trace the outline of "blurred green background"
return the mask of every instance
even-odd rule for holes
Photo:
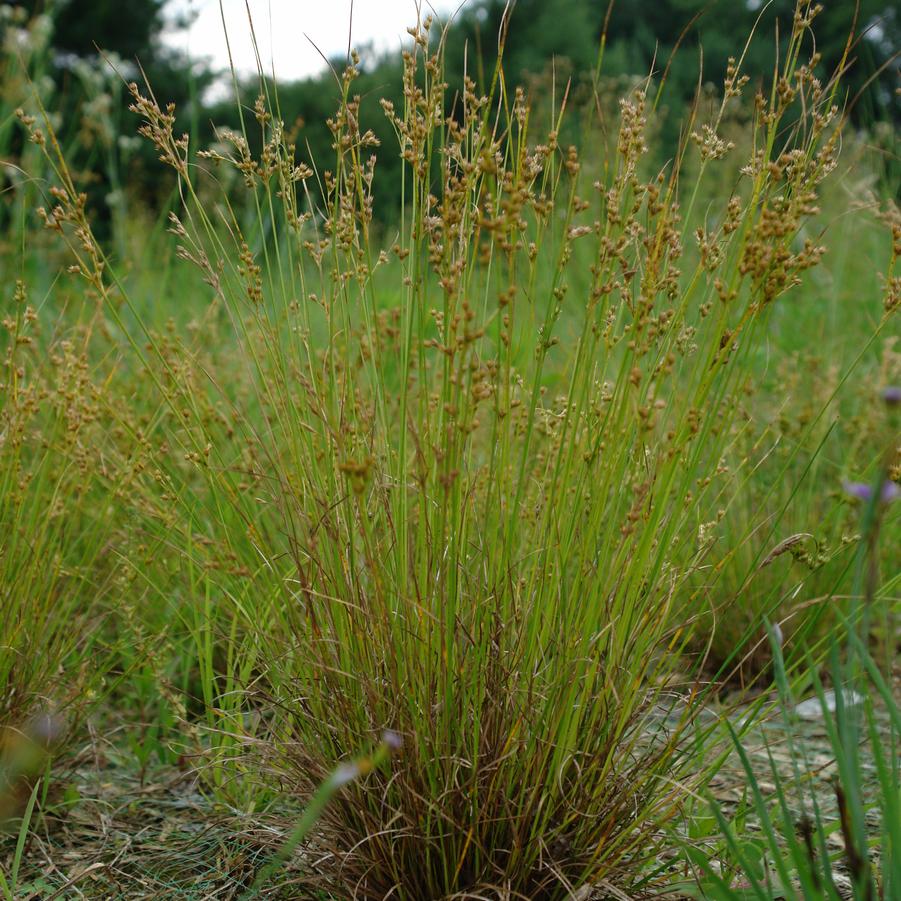
[[[505,75],[528,89],[533,100],[559,101],[569,83],[569,108],[597,111],[597,96],[606,86],[618,96],[624,83],[650,77],[652,91],[666,80],[658,106],[664,147],[677,141],[688,105],[718,90],[736,46],[735,37],[756,31],[766,39],[751,42],[742,70],[759,76],[773,70],[788,34],[794,0],[744,0],[618,0],[518,0],[505,21],[503,0],[472,0],[446,22],[446,79],[452,92],[462,86],[464,59],[470,75],[483,87],[491,77],[500,34],[506,30]],[[163,37],[189,24],[178,19],[179,8],[166,0],[35,0],[13,3],[3,0],[0,23],[8,67],[17,55],[25,64],[47,108],[63,110],[60,135],[69,141],[67,152],[89,189],[94,216],[111,220],[122,191],[153,214],[164,211],[173,182],[156,162],[151,148],[134,139],[135,123],[124,111],[121,92],[126,81],[147,79],[159,101],[176,103],[177,127],[203,146],[215,141],[218,128],[241,129],[229,72],[215,71],[209,61],[190,59]],[[883,148],[889,184],[897,183],[891,136],[901,117],[896,54],[901,34],[899,6],[888,0],[828,2],[817,20],[817,48],[824,81],[840,66],[853,33],[841,99],[856,126],[868,129],[870,143]],[[278,85],[282,116],[297,142],[299,158],[325,169],[333,153],[325,121],[338,105],[339,87],[326,65],[318,76]],[[379,102],[383,97],[402,107],[399,55],[372,51],[364,54],[363,74],[354,87],[361,97],[361,119],[383,142],[377,153],[379,180],[386,187],[400,179],[401,165]],[[15,73],[2,71],[5,116],[0,135],[4,159],[16,164],[22,141],[12,121],[16,99]],[[261,88],[258,79],[243,79],[241,100],[251,105]],[[0,198],[12,196],[6,189],[12,176],[6,166]],[[375,211],[383,221],[396,213],[397,206]],[[568,115],[568,129],[579,130],[579,115]],[[331,61],[339,72],[344,58]]]

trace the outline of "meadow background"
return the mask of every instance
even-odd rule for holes
[[[901,381],[898,20],[894,4],[629,2],[470,2],[447,23],[413,7],[403,53],[353,52],[299,83],[215,70],[163,41],[164,2],[0,5],[0,305],[0,891],[4,897],[567,898],[899,898],[901,882],[898,737]]]

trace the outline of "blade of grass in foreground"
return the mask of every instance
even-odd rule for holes
[[[382,766],[393,752],[401,749],[402,739],[394,733],[385,732],[380,743],[372,754],[339,765],[314,793],[296,826],[271,859],[265,864],[256,877],[250,889],[241,896],[243,901],[256,898],[281,867],[285,865],[315,825],[333,796],[345,786],[358,779],[364,778],[372,771]]]

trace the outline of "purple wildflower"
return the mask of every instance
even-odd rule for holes
[[[871,500],[873,496],[873,487],[871,484],[859,482],[844,482],[843,486],[846,494],[859,500],[866,502]],[[886,504],[897,499],[901,494],[901,488],[894,482],[889,480],[885,480],[882,485],[880,497],[881,502]]]
[[[396,751],[400,750],[403,744],[403,739],[400,734],[391,730],[386,730],[382,732],[381,739],[382,743],[391,750]]]
[[[362,769],[358,762],[345,762],[340,764],[333,772],[330,778],[333,787],[338,788],[350,783],[362,775]]]
[[[62,719],[50,713],[42,713],[33,718],[26,728],[26,733],[30,739],[42,747],[49,748],[59,740],[64,731],[64,725]]]
[[[901,405],[901,386],[888,386],[882,392],[882,400],[889,406],[896,406]]]

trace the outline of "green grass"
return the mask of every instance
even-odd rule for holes
[[[779,893],[810,899],[870,899],[895,897],[901,885],[901,862],[899,858],[899,789],[898,740],[901,723],[898,700],[862,637],[869,635],[868,621],[877,610],[878,561],[875,557],[886,506],[880,499],[894,447],[872,482],[871,498],[864,503],[860,523],[863,538],[855,553],[853,614],[841,620],[841,628],[832,638],[830,675],[833,687],[828,699],[814,663],[807,660],[835,768],[831,786],[835,796],[834,815],[825,812],[809,747],[795,737],[794,700],[783,660],[780,635],[770,628],[769,636],[778,690],[778,705],[788,740],[789,774],[779,770],[772,750],[767,747],[773,789],[768,800],[739,736],[729,727],[746,776],[760,833],[752,837],[738,830],[715,802],[711,806],[725,841],[715,868],[696,848],[686,847],[686,855],[704,875],[698,887],[699,896],[724,899],[769,898]],[[896,402],[889,404],[889,416],[897,427]]]
[[[566,898],[600,883],[631,893],[667,883],[659,862],[729,748],[705,714],[736,681],[765,688],[774,676],[764,623],[782,621],[783,644],[774,678],[796,693],[819,683],[821,663],[862,591],[853,563],[867,544],[840,484],[898,470],[891,416],[873,400],[878,387],[898,382],[896,240],[867,193],[871,159],[850,138],[836,169],[844,122],[831,106],[841,87],[815,81],[804,66],[810,35],[798,25],[777,77],[797,90],[766,90],[748,125],[737,124],[754,104],[734,81],[708,123],[690,112],[682,146],[653,149],[655,112],[640,86],[621,102],[616,135],[587,124],[581,152],[556,145],[567,104],[553,94],[534,108],[501,75],[456,95],[443,84],[441,37],[421,24],[404,64],[405,109],[387,109],[407,171],[401,196],[385,199],[368,161],[371,138],[357,117],[353,65],[341,77],[342,102],[332,121],[336,155],[312,168],[298,163],[270,83],[243,110],[245,132],[204,153],[173,133],[170,113],[147,88],[130,87],[136,122],[177,181],[172,213],[142,246],[142,219],[115,223],[114,252],[96,238],[65,149],[37,94],[20,118],[38,179],[20,188],[7,262],[21,276],[6,324],[0,452],[0,591],[0,727],[7,743],[47,708],[68,715],[70,748],[93,722],[116,723],[118,753],[141,784],[161,771],[189,770],[211,805],[263,817],[298,802],[308,806],[274,862],[290,866],[297,891],[361,898]],[[882,578],[863,637],[877,669],[895,646],[898,576],[890,570],[900,518],[888,507],[882,522]],[[258,890],[276,869],[259,853],[241,880]],[[67,804],[50,797],[28,816],[66,819]],[[394,227],[373,222],[374,196],[396,207]],[[727,829],[720,848],[748,870]],[[389,761],[380,737],[387,731],[403,743]],[[9,781],[11,799],[35,774]],[[840,238],[853,222],[856,248]]]

